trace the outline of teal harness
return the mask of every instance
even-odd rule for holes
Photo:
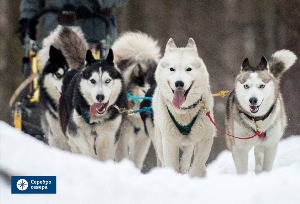
[[[86,123],[90,125],[94,125],[98,123],[96,122],[92,122],[91,124],[90,119],[90,115],[87,110],[86,110],[82,108],[80,108],[82,118],[84,119]]]

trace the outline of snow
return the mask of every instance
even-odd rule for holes
[[[140,173],[129,160],[116,164],[112,162],[100,162],[87,157],[66,152],[48,146],[0,121],[0,170],[7,172],[12,175],[43,176],[57,176],[57,194],[52,195],[34,194],[27,195],[11,194],[10,185],[0,174],[0,203],[9,204],[70,203],[74,204],[79,203],[126,203],[130,204],[139,203],[147,204],[174,203],[236,204],[300,204],[300,136],[292,136],[280,142],[277,155],[272,172],[257,175],[253,173],[254,164],[253,151],[249,161],[250,173],[243,176],[236,175],[231,155],[228,151],[222,152],[208,167],[208,176],[204,178],[192,178],[187,175],[181,175],[170,169],[162,168],[156,168],[147,174]]]

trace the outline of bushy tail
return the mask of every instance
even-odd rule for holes
[[[39,51],[38,56],[41,67],[41,72],[46,64],[49,57],[49,49],[51,45],[55,46],[58,49],[60,49],[65,57],[68,64],[70,68],[75,69],[79,69],[84,66],[85,60],[86,52],[88,48],[88,44],[84,37],[82,30],[78,27],[65,27],[59,25],[54,31],[50,33],[50,35],[43,40],[43,48]]]
[[[292,52],[290,50],[286,50],[284,49],[282,50],[276,51],[271,57],[269,61],[270,71],[276,78],[280,78],[284,72],[290,68],[295,62],[297,60],[297,56]]]
[[[118,38],[112,46],[112,48],[115,54],[114,59],[115,57],[115,62],[118,66],[121,62],[125,60],[128,61],[134,61],[136,62],[149,60],[153,61],[158,62],[161,56],[160,49],[159,45],[158,47],[158,42],[148,35],[144,33],[140,32],[125,32]]]

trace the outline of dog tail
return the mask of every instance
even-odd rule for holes
[[[270,71],[275,77],[276,78],[280,78],[284,72],[290,68],[295,62],[297,60],[297,56],[292,52],[290,50],[286,50],[284,49],[282,50],[276,51],[271,57],[271,58],[269,61]]]
[[[118,66],[122,61],[134,61],[136,62],[149,60],[150,61],[155,61],[157,64],[161,56],[160,49],[159,45],[158,47],[158,42],[148,35],[144,33],[140,32],[125,32],[118,38],[112,46],[115,56],[114,55],[115,61],[115,62]],[[121,67],[118,68],[122,69]]]
[[[73,27],[71,28],[67,27],[63,27],[59,35],[59,46],[62,52],[65,57],[68,64],[70,68],[80,69],[84,67],[86,53],[88,48],[88,44],[84,37],[84,35],[82,31],[79,27]]]
[[[62,51],[62,52],[65,57],[69,67],[73,69],[79,69],[84,66],[85,60],[86,52],[88,48],[88,44],[81,29],[78,27],[67,27],[59,25],[54,31],[50,33],[50,35],[43,40],[43,45],[42,49],[38,52],[38,58],[41,66],[40,73],[49,59],[49,50],[51,45],[58,49]]]

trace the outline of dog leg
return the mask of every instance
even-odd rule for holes
[[[188,173],[189,170],[191,165],[191,161],[193,154],[194,150],[194,146],[192,145],[190,146],[185,146],[180,148],[183,150],[183,153],[180,160],[179,172],[184,174]]]
[[[195,145],[194,156],[193,164],[192,165],[189,172],[192,177],[202,177],[206,176],[206,163],[210,153],[213,142],[213,138],[208,138],[210,139],[206,139],[199,142]]]
[[[247,149],[239,148],[239,147],[235,145],[233,146],[232,147],[232,154],[236,169],[237,173],[240,174],[246,174],[248,170],[248,151]]]
[[[162,167],[164,162],[163,160],[164,158],[163,159],[163,154],[162,137],[161,132],[158,126],[156,126],[155,129],[155,141],[153,143],[154,147],[156,151],[157,159],[157,165],[158,167]]]
[[[110,160],[114,161],[116,150],[116,145],[118,144],[115,144],[115,137],[112,135],[111,135],[105,139],[107,139],[107,145],[106,149],[107,147],[106,154],[106,160]]]
[[[137,168],[142,169],[144,161],[148,152],[151,143],[151,139],[145,134],[141,133],[142,134],[137,135],[135,139],[136,139],[135,143],[130,151],[130,160],[132,160],[135,164]]]
[[[258,146],[256,146],[254,150],[255,158],[255,173],[258,174],[262,172],[263,163],[264,157],[264,147],[260,145]]]
[[[170,167],[174,169],[175,171],[179,172],[179,145],[169,141],[166,137],[168,136],[166,136],[162,138],[163,152],[164,161],[163,166],[166,167]]]
[[[273,164],[277,151],[278,143],[274,144],[270,144],[272,145],[265,147],[264,154],[263,171],[271,171],[272,169]]]
[[[129,138],[124,134],[123,135],[123,131],[122,129],[120,134],[119,139],[116,145],[117,145],[117,146],[115,154],[115,161],[118,162],[122,161],[124,158],[128,158],[129,157],[128,152],[128,142]]]

